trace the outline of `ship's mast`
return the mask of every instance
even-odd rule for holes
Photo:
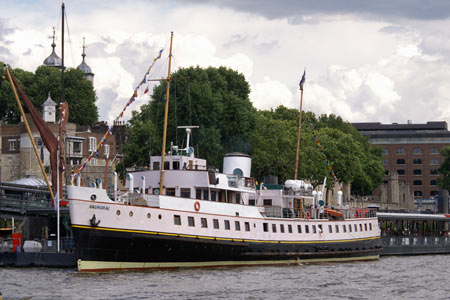
[[[303,92],[303,87],[305,79],[305,72],[304,72],[301,80],[299,85],[300,87],[301,95],[300,99],[299,116],[298,133],[297,146],[296,161],[295,174],[294,179],[297,180],[298,174],[298,169],[299,159],[300,151],[299,153],[300,147],[302,119],[302,112]]]
[[[165,111],[164,120],[163,141],[162,148],[162,156],[160,170],[160,184],[159,193],[163,195],[164,181],[164,165],[165,161],[166,141],[167,130],[168,116],[169,101],[170,85],[170,80],[171,66],[172,50],[173,32],[171,32],[170,47],[169,57],[168,72],[167,80],[166,95]]]

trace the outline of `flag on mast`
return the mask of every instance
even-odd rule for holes
[[[300,90],[303,90],[303,88],[305,81],[305,75],[306,71],[305,69],[303,75],[299,84],[300,88]]]

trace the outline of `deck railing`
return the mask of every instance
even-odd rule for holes
[[[284,218],[291,218],[314,219],[326,219],[339,218],[334,212],[341,212],[344,219],[361,218],[369,218],[376,217],[376,209],[355,209],[351,208],[347,209],[331,209],[326,208],[322,209],[316,208],[311,208],[300,210],[296,210],[288,208],[283,208],[279,206],[265,206],[265,214],[267,217]]]

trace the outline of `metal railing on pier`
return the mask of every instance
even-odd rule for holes
[[[52,207],[52,200],[48,198],[42,197],[43,198],[37,197],[25,197],[18,195],[2,195],[0,198],[0,210],[11,211],[17,212],[24,213],[29,209],[46,209]]]

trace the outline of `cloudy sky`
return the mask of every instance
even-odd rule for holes
[[[70,67],[77,67],[81,61],[82,36],[86,36],[87,50],[86,61],[94,73],[100,118],[111,122],[120,112],[160,48],[166,46],[169,40],[170,31],[174,31],[174,68],[193,66],[227,66],[244,74],[251,87],[250,98],[256,108],[269,109],[281,105],[298,108],[300,95],[297,85],[305,67],[307,75],[304,93],[304,109],[317,113],[336,114],[351,122],[405,123],[410,120],[415,123],[450,119],[450,1],[444,0],[287,0],[281,1],[259,0],[156,0],[152,1],[138,0],[65,0],[69,34],[66,30],[65,64]],[[51,52],[51,34],[53,25],[57,30],[57,52],[60,56],[61,1],[49,0],[1,0],[0,5],[0,60],[12,66],[34,71]],[[153,78],[166,77],[167,55],[154,67]],[[132,108],[137,109],[149,99],[141,96]]]

